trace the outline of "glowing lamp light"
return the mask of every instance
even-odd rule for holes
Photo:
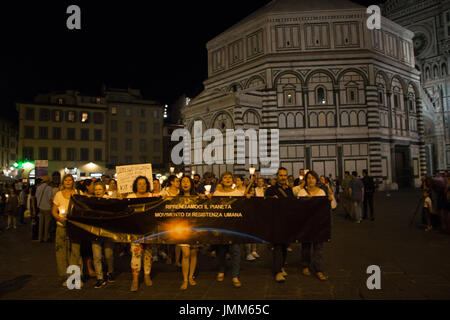
[[[181,172],[176,175],[180,180],[183,176],[183,173]]]
[[[60,209],[60,214],[62,217],[66,217],[67,216],[66,211],[65,209]]]
[[[21,166],[26,169],[30,169],[34,167],[34,164],[30,162],[26,162]]]
[[[16,162],[14,162],[13,165],[13,167],[18,168],[19,166],[20,165]]]
[[[205,190],[205,194],[209,194],[211,189],[211,185],[206,185],[204,186]]]
[[[113,192],[109,191],[108,194],[110,196],[112,196]]]
[[[195,170],[192,170],[191,173],[193,175],[195,175],[196,171],[195,173]]]
[[[170,167],[170,174],[173,174],[175,170],[175,168],[174,167]]]
[[[250,170],[249,171],[250,175],[254,175],[255,174],[255,170],[257,170],[253,167],[252,167],[248,169]]]
[[[106,185],[106,190],[109,190],[109,185]]]

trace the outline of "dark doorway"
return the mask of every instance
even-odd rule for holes
[[[412,169],[410,165],[410,151],[408,146],[395,146],[395,166],[397,181],[399,188],[404,187],[410,187],[412,179]]]

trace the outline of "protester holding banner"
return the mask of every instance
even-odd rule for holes
[[[241,258],[240,245],[235,243],[230,245],[216,245],[219,271],[217,277],[217,282],[222,282],[224,279],[224,275],[226,267],[226,253],[229,249],[231,255],[232,263],[232,282],[234,287],[238,288],[242,286],[242,285],[239,279],[240,265],[240,256]],[[221,177],[220,182],[222,186],[222,191],[216,190],[213,194],[213,196],[244,196],[244,192],[232,187],[233,183],[233,175],[229,172],[224,172]]]
[[[280,167],[277,172],[277,181],[275,186],[272,186],[266,190],[265,197],[271,197],[280,199],[283,198],[294,198],[292,190],[288,184],[288,180],[287,169],[283,167]],[[285,282],[287,274],[283,267],[286,263],[287,249],[288,244],[273,244],[274,249],[273,254],[273,263],[272,270],[275,276],[275,280],[278,282]]]
[[[113,276],[114,268],[114,243],[111,239],[107,238],[97,239],[92,242],[92,246],[94,265],[95,270],[97,279],[97,283],[95,284],[94,288],[100,288],[106,286],[107,282],[112,283],[115,281]],[[96,198],[105,198],[106,192],[106,187],[103,182],[96,182],[94,185],[94,194]],[[102,252],[103,248],[105,253],[105,258],[107,265],[108,270],[105,281],[103,274],[102,261]]]
[[[196,283],[194,279],[194,275],[197,263],[197,258],[198,246],[195,245],[183,244],[176,245],[181,248],[182,261],[181,264],[183,278],[183,282],[180,288],[182,290],[187,290],[188,284],[195,287]],[[180,196],[193,196],[197,194],[195,190],[195,186],[193,182],[190,177],[186,176],[181,179],[181,189]]]
[[[72,175],[67,174],[63,177],[62,190],[57,193],[53,201],[52,214],[57,222],[56,236],[55,241],[56,255],[57,271],[59,276],[64,279],[67,276],[67,267],[70,265],[78,265],[82,273],[82,263],[80,253],[80,243],[72,241],[67,237],[66,227],[67,215],[69,209],[69,205],[72,195],[76,194],[75,186],[75,182]],[[65,279],[62,286],[66,286],[66,282]]]
[[[246,186],[244,185],[244,181],[242,177],[243,176],[239,176],[235,175],[235,189],[244,193],[246,192]]]
[[[144,279],[146,286],[152,286],[152,281],[150,277],[152,260],[152,256],[151,245],[147,244],[135,243],[131,243],[131,263],[132,279],[132,283],[130,291],[135,292],[138,290],[139,284],[139,276],[141,268],[142,260],[142,256],[144,259]],[[127,196],[130,198],[143,198],[151,196],[150,189],[150,184],[148,180],[145,176],[138,176],[135,180],[133,184],[133,193]]]
[[[151,197],[160,197],[161,195],[161,185],[158,179],[154,179],[153,182],[153,189],[151,193]]]
[[[303,275],[307,276],[311,276],[310,268],[314,269],[315,272],[318,278],[323,281],[327,280],[328,278],[323,272],[323,242],[302,242],[302,256],[301,263],[302,271]],[[308,171],[305,177],[306,183],[305,188],[301,189],[297,195],[297,197],[309,197],[307,198],[316,197],[326,197],[327,195],[325,191],[318,186],[319,178],[316,172],[312,171]],[[333,200],[333,192],[328,192],[328,198],[330,202]],[[311,262],[311,249],[312,245],[314,249],[313,258]]]

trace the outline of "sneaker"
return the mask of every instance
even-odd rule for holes
[[[285,281],[286,280],[282,273],[280,272],[281,273],[277,273],[275,277],[276,282],[279,282],[280,283]]]
[[[255,251],[254,250],[251,254],[254,256],[252,257],[259,258],[260,258],[259,254]]]
[[[106,277],[107,282],[111,283],[115,282],[115,279],[112,273],[108,273]]]
[[[257,259],[250,253],[249,255],[248,253],[246,260],[249,261],[253,261]]]
[[[101,279],[99,281],[98,279],[94,287],[95,288],[97,289],[103,287],[107,285],[107,282],[105,280]]]
[[[223,282],[224,280],[224,273],[218,273],[217,277],[217,281],[219,282]]]
[[[282,273],[283,277],[287,277],[288,275],[284,268],[281,269],[281,275]]]
[[[235,288],[240,288],[242,285],[240,281],[237,277],[233,278],[232,279],[232,283]]]
[[[67,281],[64,281],[62,284],[63,287],[67,287]]]
[[[289,246],[287,249],[288,252],[292,252],[294,250]]]
[[[361,220],[357,220],[356,223],[359,224],[361,223]]]

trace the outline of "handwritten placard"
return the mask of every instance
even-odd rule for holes
[[[145,176],[149,180],[151,189],[153,188],[152,175],[152,164],[139,164],[137,165],[116,166],[117,180],[118,189],[120,193],[129,193],[133,192],[132,188],[134,180],[139,176]]]

